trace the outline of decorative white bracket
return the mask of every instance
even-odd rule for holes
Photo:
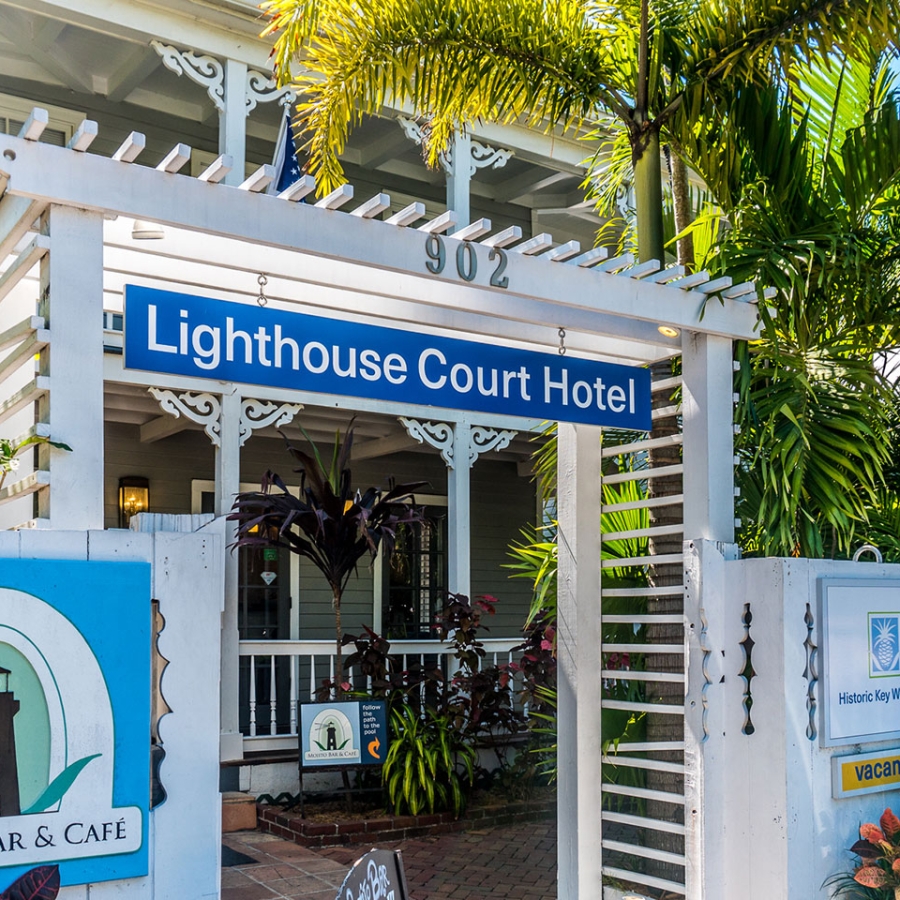
[[[457,429],[469,427],[464,425],[455,426],[440,422],[422,422],[400,416],[399,420],[410,436],[420,443],[425,443],[439,450],[448,468],[455,468],[456,460]],[[470,468],[481,454],[506,448],[517,435],[517,431],[499,430],[474,425],[467,436],[468,453],[466,457]]]
[[[279,427],[289,424],[297,413],[303,408],[301,404],[279,404],[272,401],[265,401],[254,399],[243,399],[241,403],[241,411],[239,433],[239,445],[243,446],[254,430],[260,429],[271,426]]]
[[[498,451],[506,449],[519,432],[508,430],[497,430],[480,426],[475,426],[471,428],[469,452],[469,466],[473,465],[479,455],[492,451]]]
[[[224,112],[225,106],[224,67],[221,61],[213,57],[204,55],[200,56],[191,51],[182,51],[154,39],[150,44],[161,58],[166,67],[180,76],[184,74],[197,83],[207,88],[207,93],[218,111]],[[249,114],[258,104],[277,100],[283,105],[294,102],[297,94],[290,88],[277,88],[276,83],[270,75],[250,69],[247,73],[245,88],[245,113]]]
[[[191,51],[180,51],[174,47],[153,39],[151,45],[161,58],[164,65],[179,76],[185,74],[193,81],[205,87],[210,98],[215,106],[220,112],[224,112],[225,107],[224,84],[224,67],[220,61],[210,56],[198,56]]]
[[[454,457],[454,431],[453,426],[447,423],[422,422],[399,416],[399,420],[410,436],[420,443],[425,443],[439,450],[448,468],[454,468],[455,464]]]
[[[159,403],[163,411],[178,418],[182,416],[203,426],[207,435],[214,446],[221,446],[221,415],[222,407],[219,397],[205,392],[185,392],[178,394],[171,390],[152,387],[148,390]]]
[[[499,149],[472,139],[470,143],[469,176],[473,176],[479,168],[502,168],[513,154],[511,150]],[[419,123],[407,117],[400,116],[397,120],[408,139],[419,145],[423,143],[425,136]],[[447,174],[452,174],[453,158],[449,148],[440,155],[440,160],[442,167]]]
[[[513,154],[512,150],[496,148],[472,139],[471,148],[470,175],[474,175],[478,168],[502,168]]]
[[[275,80],[265,73],[253,70],[249,70],[247,74],[246,93],[246,110],[248,114],[260,103],[272,102],[277,100],[280,105],[285,106],[292,104],[296,98],[296,92],[288,87],[278,88]]]

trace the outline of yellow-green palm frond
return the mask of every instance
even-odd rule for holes
[[[308,38],[303,72],[292,82],[305,99],[297,106],[301,127],[308,135],[309,166],[325,191],[343,179],[339,156],[352,129],[366,113],[377,113],[384,105],[411,106],[416,114],[431,117],[430,161],[435,164],[453,128],[482,120],[507,123],[521,119],[533,126],[578,126],[608,109],[626,117],[630,103],[618,88],[619,73],[612,58],[617,23],[600,21],[577,0],[558,0],[549,4],[535,0],[503,0],[490,4],[468,0],[331,0],[319,10],[316,34]],[[289,73],[282,67],[280,81]]]

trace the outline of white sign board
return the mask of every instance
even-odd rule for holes
[[[824,727],[823,742],[826,746],[887,740],[900,737],[900,581],[874,580],[821,579],[820,587],[822,634]]]

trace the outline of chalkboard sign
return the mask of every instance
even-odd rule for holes
[[[339,889],[336,900],[408,900],[406,881],[400,851],[391,851],[374,849],[356,861]]]

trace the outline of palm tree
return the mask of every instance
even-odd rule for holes
[[[894,390],[879,363],[900,341],[900,102],[889,57],[875,52],[855,59],[835,54],[829,67],[797,70],[790,94],[771,88],[737,98],[728,115],[739,150],[732,168],[700,156],[700,171],[727,216],[728,228],[712,248],[708,264],[741,279],[756,279],[779,289],[773,305],[763,310],[767,327],[765,340],[739,348],[743,361],[739,480],[742,488],[742,514],[749,524],[742,538],[746,548],[766,554],[816,556],[845,554],[867,527],[868,509],[885,504],[878,492],[890,454],[896,413]]]
[[[535,127],[589,127],[602,143],[612,126],[626,151],[635,193],[639,259],[663,261],[665,252],[660,140],[672,149],[676,231],[683,232],[690,220],[685,163],[705,175],[714,168],[734,175],[741,185],[740,148],[726,146],[731,134],[730,114],[759,85],[773,85],[784,94],[791,90],[795,69],[833,54],[855,60],[869,43],[881,47],[900,30],[897,0],[764,0],[693,2],[554,0],[499,0],[489,4],[474,0],[270,0],[271,32],[276,34],[276,70],[281,83],[292,81],[303,99],[298,109],[299,128],[308,134],[309,167],[328,191],[342,178],[339,156],[351,130],[366,113],[377,113],[386,102],[405,103],[431,120],[430,160],[434,164],[454,129],[482,119],[502,123],[523,120]],[[656,585],[682,584],[682,567],[655,566],[651,576]],[[681,485],[657,479],[651,484],[656,494],[679,494]],[[679,262],[692,267],[693,256],[687,239],[678,242]],[[656,420],[654,437],[678,429],[676,420]],[[653,467],[679,462],[677,448],[670,460],[654,450]],[[292,68],[302,53],[305,71],[293,79]],[[672,374],[667,362],[653,368],[657,378]],[[869,477],[877,471],[858,459],[856,469]],[[652,553],[674,550],[655,540]],[[654,660],[653,668],[660,671],[666,660]],[[594,166],[606,164],[598,153]]]
[[[343,438],[337,433],[330,463],[326,466],[313,442],[307,437],[313,455],[296,447],[285,437],[287,450],[299,465],[300,487],[299,496],[294,496],[280,477],[270,470],[264,475],[260,491],[238,493],[229,518],[238,522],[236,546],[279,546],[308,559],[322,572],[332,591],[336,637],[335,679],[338,697],[342,692],[343,675],[341,601],[344,590],[359,562],[367,553],[373,561],[380,549],[389,556],[393,549],[397,529],[402,525],[416,525],[424,520],[423,509],[414,505],[413,493],[426,483],[391,484],[386,492],[371,486],[363,492],[352,489],[349,463],[353,440],[353,420]]]
[[[824,56],[834,49],[853,55],[860,43],[897,33],[900,17],[896,0],[756,0],[735,4],[722,0],[700,3],[569,0],[501,0],[489,4],[468,0],[269,0],[261,5],[271,19],[266,34],[276,34],[274,54],[276,76],[281,84],[291,83],[303,99],[298,107],[298,128],[308,134],[309,167],[325,192],[343,179],[339,158],[350,132],[366,113],[377,113],[386,102],[408,103],[431,120],[429,158],[434,165],[454,130],[476,121],[510,122],[522,119],[540,128],[573,127],[616,119],[627,135],[632,154],[641,258],[664,259],[659,145],[661,132],[675,138],[702,116],[715,115],[718,92],[777,73],[788,74],[794,65]]]

